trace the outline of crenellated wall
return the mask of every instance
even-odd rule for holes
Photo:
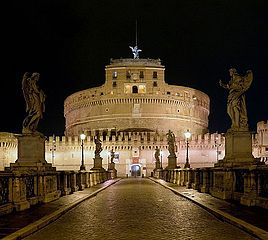
[[[4,170],[5,167],[9,167],[10,163],[14,163],[17,158],[17,140],[13,133],[1,132],[0,133],[0,170]]]
[[[143,174],[150,176],[151,171],[155,168],[155,162],[154,155],[156,147],[161,148],[163,168],[167,165],[167,158],[169,154],[166,134],[162,132],[116,132],[110,131],[108,135],[105,131],[99,131],[98,133],[102,142],[103,151],[100,153],[103,160],[103,167],[107,169],[110,158],[109,154],[112,149],[116,153],[116,157],[115,161],[119,176],[130,174],[131,166],[137,163],[141,168]],[[79,170],[81,162],[81,142],[78,136],[48,136],[45,147],[46,151],[45,156],[47,161],[57,168],[57,170]],[[213,166],[217,159],[223,159],[225,155],[225,139],[224,134],[212,133],[204,134],[193,134],[189,142],[189,160],[192,168],[203,167],[209,167]],[[17,140],[14,133],[0,133],[0,170],[2,170],[17,159]],[[267,127],[267,122],[259,122],[257,126],[259,130],[253,136],[253,141],[252,150],[254,157],[262,157],[263,159],[267,156],[268,144],[267,138],[268,134]],[[88,170],[93,167],[93,162],[95,147],[94,139],[96,132],[91,132],[84,141],[84,151],[85,165]],[[176,153],[178,166],[184,167],[186,156],[186,142],[183,135],[175,136],[176,140],[177,151]]]
[[[261,161],[267,162],[268,158],[268,121],[262,121],[257,123],[257,133],[253,135],[253,155],[254,157],[261,158]]]
[[[139,164],[144,174],[149,176],[152,171],[155,167],[154,153],[156,148],[161,148],[163,168],[167,165],[167,158],[169,154],[166,135],[153,132],[121,132],[116,135],[105,136],[101,135],[100,137],[102,144],[103,151],[101,153],[104,168],[107,168],[109,159],[109,152],[113,149],[119,159],[115,158],[116,168],[118,171],[118,175],[122,175],[129,174],[131,166],[134,164]],[[76,137],[56,137],[53,143],[53,137],[50,137],[46,143],[46,159],[60,170],[78,170],[81,163],[81,143],[77,135]],[[224,156],[224,136],[221,134],[193,135],[189,143],[189,155],[191,166],[193,167],[212,166],[217,160],[217,153],[218,155],[218,159],[222,159]],[[85,164],[88,170],[93,166],[93,162],[95,145],[93,140],[95,136],[88,136],[84,141],[84,154]],[[186,150],[186,143],[184,139],[176,137],[177,155],[178,165],[183,166],[185,162]],[[56,149],[52,151],[54,144]]]

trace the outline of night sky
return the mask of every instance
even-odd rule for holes
[[[14,0],[2,7],[2,42],[1,46],[2,68],[0,97],[1,107],[0,132],[21,133],[23,119],[26,117],[25,104],[21,88],[22,75],[26,72],[40,72],[39,86],[47,94],[45,116],[40,122],[38,129],[46,135],[63,135],[65,124],[63,104],[66,97],[77,91],[102,85],[105,80],[105,65],[109,64],[111,58],[132,58],[132,53],[129,47],[135,45],[135,32],[137,20],[138,46],[142,51],[139,58],[160,58],[166,69],[165,81],[169,84],[193,87],[204,92],[210,96],[209,132],[225,132],[230,126],[230,120],[226,111],[227,90],[220,87],[218,83],[220,78],[224,82],[229,81],[228,69],[232,67],[237,69],[242,76],[249,69],[253,70],[254,78],[252,84],[246,95],[249,123],[250,129],[255,131],[257,121],[268,121],[268,1],[248,0],[234,0],[230,1],[204,0],[165,1],[149,0],[136,1],[120,0],[107,1],[95,0],[34,0],[30,1]]]

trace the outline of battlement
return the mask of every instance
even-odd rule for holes
[[[13,133],[4,132],[0,132],[0,148],[5,148],[5,149],[9,148],[12,149],[17,148],[17,139]]]
[[[162,146],[167,145],[167,137],[165,133],[160,134],[155,132],[120,132],[115,135],[105,135],[107,136],[100,135],[100,139],[102,142],[103,146],[108,145],[135,145],[139,146],[146,145],[160,145]],[[223,146],[225,141],[223,134],[213,133],[214,134],[206,133],[207,134],[192,135],[189,141],[190,146],[199,148],[200,147],[204,148],[214,146],[217,144]],[[61,146],[81,146],[81,141],[78,136],[73,136],[75,137],[69,136],[49,136],[46,141],[46,145],[51,145],[53,144]],[[94,135],[85,137],[84,144],[90,146],[95,146],[94,139]],[[182,137],[176,137],[176,144],[180,146],[186,145],[186,140]]]
[[[266,131],[268,134],[268,119],[265,123],[265,121],[261,121],[257,123],[257,132],[264,131]]]

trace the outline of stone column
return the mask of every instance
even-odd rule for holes
[[[240,200],[240,202],[242,205],[251,206],[255,206],[257,202],[258,194],[258,175],[256,170],[250,170],[244,177],[244,193]]]
[[[203,178],[202,185],[200,189],[200,192],[207,193],[209,193],[209,187],[210,189],[209,182],[210,182],[209,177],[210,177],[209,173],[209,169],[205,168],[200,170],[203,172]]]
[[[200,180],[200,169],[198,168],[199,169],[195,169],[194,172],[194,182],[192,184],[192,188],[195,190],[199,190]]]

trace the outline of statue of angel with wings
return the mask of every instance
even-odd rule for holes
[[[224,88],[229,90],[229,93],[227,101],[227,112],[230,117],[232,121],[232,124],[231,129],[237,131],[241,130],[243,131],[248,130],[248,122],[246,104],[245,97],[245,93],[249,88],[252,82],[253,78],[253,74],[251,70],[248,70],[244,76],[242,76],[238,74],[236,68],[232,68],[228,70],[231,78],[229,82],[225,84],[220,80],[219,82],[220,86]]]
[[[136,47],[129,46],[131,48],[134,58],[135,59],[139,59],[139,52],[143,51],[142,50],[137,48],[139,47],[135,46]]]
[[[37,83],[39,79],[40,75],[39,73],[35,72],[31,74],[28,72],[26,72],[23,77],[22,82],[22,88],[24,97],[26,104],[26,111],[28,114],[24,120],[23,121],[23,126],[22,133],[24,134],[28,134],[37,133],[37,129],[39,121],[43,117],[43,113],[45,110],[45,100],[46,96],[43,91],[39,89]]]

